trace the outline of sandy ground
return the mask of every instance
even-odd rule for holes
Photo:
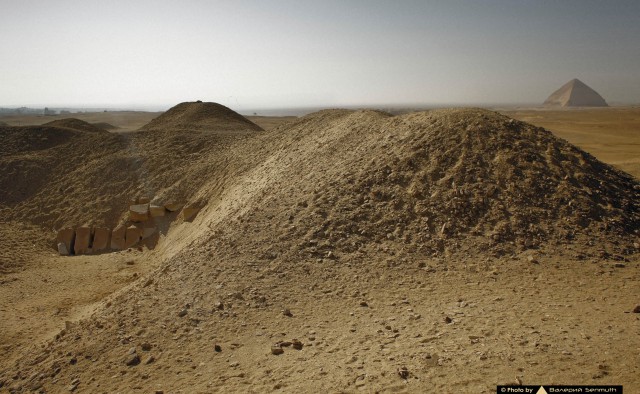
[[[500,111],[508,116],[545,128],[592,154],[600,160],[613,165],[633,175],[640,179],[640,107],[612,107],[610,108],[576,109],[560,110],[539,109],[529,110],[506,110]]]
[[[76,256],[70,258],[59,256],[51,250],[43,251],[21,270],[3,278],[0,288],[2,329],[0,340],[7,362],[13,356],[19,356],[29,347],[54,337],[67,322],[75,321],[85,316],[93,304],[138,278],[138,276],[148,271],[152,265],[150,261],[139,258],[137,250],[86,257]]]
[[[415,260],[401,250],[375,249],[363,254],[367,260],[323,258],[300,262],[306,273],[295,274],[274,263],[250,262],[237,258],[212,253],[216,248],[189,226],[213,226],[202,219],[193,224],[182,224],[173,236],[194,250],[183,254],[164,248],[153,251],[132,250],[95,256],[59,257],[48,245],[10,240],[2,243],[4,266],[11,268],[10,259],[24,258],[21,268],[0,274],[0,345],[3,355],[0,371],[10,368],[17,359],[33,355],[35,365],[42,350],[53,356],[52,372],[61,363],[67,365],[47,392],[149,392],[150,388],[168,393],[221,392],[495,392],[495,384],[625,384],[625,392],[640,392],[640,317],[630,311],[640,303],[638,255],[617,259],[584,258],[579,249],[517,253],[502,257],[466,256]],[[550,130],[606,162],[640,178],[640,108],[613,108],[577,111],[522,110],[502,112]],[[141,113],[97,113],[72,116],[91,122],[109,122],[124,131],[135,130],[159,114]],[[268,131],[295,118],[247,117]],[[298,339],[305,345],[299,351],[285,346],[283,355],[275,356],[269,350],[273,343]],[[0,392],[27,389],[18,370],[12,381],[1,382]],[[141,356],[141,364],[133,369],[120,361],[133,346]],[[30,119],[2,117],[7,124],[42,124],[52,117]],[[189,267],[190,261],[212,265],[208,277],[197,276]],[[110,340],[96,346],[84,333],[103,334],[110,331]],[[172,294],[173,305],[157,304],[157,293]],[[151,310],[164,310],[164,317],[156,321],[144,321]],[[74,343],[79,352],[56,353],[58,344],[64,350]],[[208,292],[192,291],[185,283],[197,283]],[[128,294],[134,290],[145,296],[136,302]],[[107,367],[96,376],[95,363]],[[258,185],[261,179],[243,180]],[[238,201],[252,197],[237,194]],[[37,230],[25,228],[18,231],[30,233]]]

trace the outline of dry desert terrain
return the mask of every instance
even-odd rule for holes
[[[621,384],[628,393],[640,392],[640,301],[640,107],[571,110],[509,109],[440,109],[397,115],[371,110],[323,110],[299,118],[244,117],[216,103],[182,103],[162,114],[137,112],[72,114],[76,121],[57,117],[0,117],[0,165],[0,392],[89,393],[314,393],[319,392],[494,393],[497,384]],[[82,228],[148,230],[150,236],[130,246],[67,256],[58,254],[57,230]],[[144,219],[136,219],[132,206],[145,206]]]

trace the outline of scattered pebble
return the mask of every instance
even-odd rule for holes
[[[125,364],[128,366],[135,366],[139,364],[140,364],[140,358],[138,354],[134,353],[135,354],[129,354],[125,359]]]
[[[398,372],[398,374],[401,378],[407,380],[409,376],[409,372],[407,368],[403,366],[404,367],[399,368],[397,372]]]
[[[293,339],[291,342],[293,348],[297,350],[301,350],[303,347],[303,346],[302,342],[297,339]]]
[[[75,391],[78,387],[80,383],[80,379],[77,378],[73,380],[68,388],[69,391],[71,392]]]
[[[274,355],[279,355],[284,353],[284,349],[278,344],[276,344],[271,346],[271,353]]]

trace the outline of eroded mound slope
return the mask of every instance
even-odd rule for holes
[[[70,144],[74,140],[82,138],[82,132],[70,129],[46,126],[27,126],[23,127],[0,127],[0,138],[3,142],[0,146],[0,200],[0,206],[11,206],[28,199],[42,187],[50,182],[50,174],[56,169],[54,164],[62,161],[58,153],[60,147]]]
[[[66,128],[87,132],[102,133],[106,131],[106,130],[95,125],[76,118],[65,118],[52,121],[44,124],[43,126]]]
[[[184,102],[173,107],[141,128],[142,130],[173,129],[205,129],[209,131],[240,132],[238,131],[261,131],[261,128],[241,115],[230,109],[222,105],[215,103],[197,101],[199,102]]]

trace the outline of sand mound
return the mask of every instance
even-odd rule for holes
[[[19,152],[25,152],[45,150],[67,142],[72,138],[81,134],[77,131],[72,129],[42,126],[0,126],[0,136],[3,142],[0,146],[0,152],[3,157],[15,154]]]
[[[264,192],[271,204],[249,212],[241,220],[254,226],[260,222],[256,244],[267,243],[270,237],[285,240],[269,246],[275,256],[299,248],[317,256],[340,252],[351,253],[371,244],[398,244],[428,255],[473,250],[500,253],[571,241],[581,236],[579,243],[596,240],[615,243],[616,237],[623,235],[633,236],[640,226],[640,185],[632,177],[598,161],[593,157],[542,129],[484,110],[441,110],[394,117],[378,112],[325,111],[307,116],[281,132],[292,138],[282,144],[296,147],[292,153],[277,160],[291,163],[283,180]],[[288,223],[296,230],[284,229],[281,223]],[[284,182],[288,179],[297,179],[295,183]]]
[[[104,132],[105,130],[87,122],[74,118],[65,118],[52,121],[44,124],[43,126],[66,128],[87,132],[91,132],[98,133]]]
[[[573,79],[551,94],[543,104],[544,106],[561,107],[607,107],[608,105],[601,95],[578,79]]]
[[[96,127],[102,130],[110,131],[119,129],[119,127],[113,125],[107,122],[94,122],[96,123],[91,123],[91,125]]]
[[[9,126],[6,122],[0,121],[0,127],[7,126]]]
[[[68,127],[30,126],[0,129],[0,138],[7,142],[0,147],[0,208],[4,208],[8,217],[48,226],[57,220],[52,218],[51,213],[60,210],[73,209],[76,190],[75,185],[81,184],[86,189],[91,184],[106,183],[103,175],[93,173],[98,157],[108,161],[112,155],[116,155],[123,147],[118,137],[101,131],[97,133],[80,131]],[[98,197],[93,192],[91,204],[95,205]]]
[[[243,163],[240,159],[233,160],[231,147],[244,139],[243,134],[217,134],[213,136],[209,133],[177,130],[166,131],[158,130],[121,134],[79,131],[68,127],[38,126],[40,127],[6,128],[0,129],[0,135],[6,142],[0,149],[0,206],[7,218],[37,224],[49,229],[90,224],[113,228],[122,221],[132,199],[139,195],[154,198],[160,202],[189,202],[202,185],[203,179],[212,179],[220,181],[219,190],[230,172]],[[68,126],[87,126],[77,122],[62,122]]]
[[[228,132],[249,131],[261,131],[261,128],[241,115],[222,105],[215,103],[197,101],[199,102],[184,102],[173,107],[141,128],[141,130],[174,129],[191,129],[213,131],[224,131]]]

